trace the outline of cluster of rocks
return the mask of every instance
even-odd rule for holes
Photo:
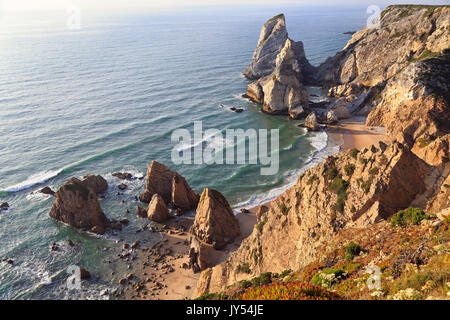
[[[169,205],[179,216],[182,212],[191,210],[196,208],[200,197],[189,185],[184,177],[183,177],[176,172],[172,171],[166,166],[153,160],[148,168],[146,178],[146,187],[144,191],[139,197],[142,203],[149,203],[148,208],[136,207],[136,214],[140,217],[146,218],[159,223],[167,221],[170,217]]]

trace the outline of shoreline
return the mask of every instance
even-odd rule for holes
[[[151,248],[145,248],[139,249],[139,262],[142,262],[142,266],[136,266],[134,275],[130,273],[125,282],[124,294],[125,298],[149,300],[169,300],[192,299],[196,285],[201,273],[194,273],[188,268],[189,260],[189,240],[191,236],[189,229],[194,220],[195,212],[184,216],[171,219],[160,232],[162,239]],[[313,161],[315,156],[329,147],[330,142],[340,149],[332,154],[355,148],[361,149],[375,145],[380,141],[388,143],[392,140],[386,136],[384,128],[366,127],[364,117],[354,117],[341,121],[335,125],[329,125],[326,130],[327,138],[327,145],[321,150],[317,150],[313,155],[310,162],[300,169],[304,171],[317,164],[317,161]],[[211,248],[210,253],[214,266],[226,261],[230,254],[239,248],[242,241],[252,233],[257,222],[256,211],[262,205],[270,207],[273,198],[263,203],[246,208],[248,213],[239,212],[239,208],[245,209],[244,205],[234,207],[241,231],[241,235],[231,244],[220,252]],[[289,183],[283,190],[290,188]]]

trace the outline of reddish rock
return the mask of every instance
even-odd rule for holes
[[[82,181],[86,186],[90,188],[97,194],[103,193],[107,190],[108,186],[107,182],[102,176],[89,174],[84,176]]]
[[[192,233],[199,239],[209,244],[213,244],[216,249],[221,249],[233,241],[236,237],[240,235],[240,230],[238,221],[234,215],[229,203],[221,193],[215,190],[206,188],[203,192],[198,206],[194,223],[192,227]]]
[[[163,198],[166,203],[170,202],[172,195],[172,180],[174,173],[166,166],[155,161],[152,161],[147,171],[146,180],[146,189],[139,197],[141,201],[145,203],[149,203],[153,195],[157,193]]]
[[[184,177],[181,176],[177,173],[175,173],[172,180],[172,203],[174,207],[185,211],[195,209],[197,206],[200,198],[198,194],[194,191],[190,187]]]
[[[55,197],[56,199],[49,214],[54,219],[69,224],[70,226],[87,230],[100,234],[104,233],[106,228],[111,224],[104,214],[101,208],[96,195],[94,191],[77,178],[72,178],[66,183],[56,192]]]
[[[164,200],[159,194],[154,194],[149,205],[147,213],[148,219],[149,219],[156,222],[163,222],[169,219],[170,215],[168,209]]]

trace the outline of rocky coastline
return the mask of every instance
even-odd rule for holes
[[[400,286],[381,292],[358,287],[358,281],[364,281],[365,268],[371,265],[379,266],[392,284],[407,276],[410,267],[417,274],[421,269],[434,268],[436,259],[444,266],[439,276],[449,276],[448,254],[449,244],[448,228],[450,212],[450,130],[449,85],[450,63],[449,6],[390,6],[382,14],[380,30],[365,29],[355,32],[345,48],[319,66],[312,66],[306,58],[303,43],[289,39],[284,14],[277,15],[264,24],[252,60],[243,74],[251,81],[244,96],[261,106],[261,112],[303,120],[301,125],[312,131],[327,129],[330,135],[340,135],[344,141],[341,151],[300,175],[295,184],[274,200],[255,208],[244,208],[236,217],[227,200],[219,191],[206,188],[197,193],[183,176],[157,161],[150,162],[145,179],[145,189],[137,198],[136,215],[147,222],[145,230],[161,236],[161,240],[150,247],[139,242],[124,243],[117,258],[128,264],[129,273],[118,281],[116,290],[107,293],[111,298],[126,299],[242,298],[249,290],[260,285],[291,283],[314,284],[329,293],[333,291],[342,298],[355,299],[409,297]],[[102,235],[111,230],[119,232],[129,223],[128,219],[108,219],[98,202],[109,186],[102,176],[90,174],[80,178],[72,177],[55,192],[47,187],[39,191],[55,198],[49,216],[56,221],[85,232]],[[420,299],[432,297],[447,298],[449,290],[436,275],[429,289],[417,290],[412,295]],[[305,88],[309,84],[328,89],[329,103],[312,103]],[[112,174],[123,182],[117,188],[126,191],[127,182],[137,178],[125,171]],[[413,222],[397,229],[400,219],[413,211]],[[82,279],[88,282],[91,275],[88,270],[81,269]],[[356,244],[351,260],[347,255],[352,244]],[[352,285],[344,290],[338,285],[351,281]],[[10,205],[2,203],[0,211],[7,211]],[[356,117],[364,117],[365,123],[356,122]],[[375,132],[380,126],[386,129],[383,133]],[[333,268],[343,273],[328,273]]]

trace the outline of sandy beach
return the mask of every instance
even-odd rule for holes
[[[123,278],[123,293],[127,299],[155,299],[168,300],[191,299],[200,273],[193,273],[189,266],[189,245],[191,235],[189,230],[194,220],[194,212],[186,216],[174,217],[168,221],[161,230],[154,230],[161,233],[162,240],[152,248],[137,248],[139,260],[125,280]],[[327,130],[330,139],[342,142],[341,151],[355,148],[360,149],[373,145],[377,145],[380,140],[388,144],[390,140],[385,134],[384,128],[366,127],[364,117],[356,117],[340,121],[337,125],[328,125]],[[249,213],[239,213],[237,217],[242,235],[220,252],[210,247],[209,254],[215,266],[225,261],[232,252],[238,249],[243,239],[250,235],[257,221],[255,213],[258,208],[249,208]],[[270,202],[263,205],[270,207]]]
[[[358,149],[362,149],[373,145],[377,145],[380,140],[386,143],[392,142],[390,138],[385,133],[385,129],[380,127],[369,127],[365,125],[365,117],[353,117],[353,118],[342,120],[337,125],[328,125],[327,132],[332,139],[343,141],[341,148],[341,151],[355,148]]]

